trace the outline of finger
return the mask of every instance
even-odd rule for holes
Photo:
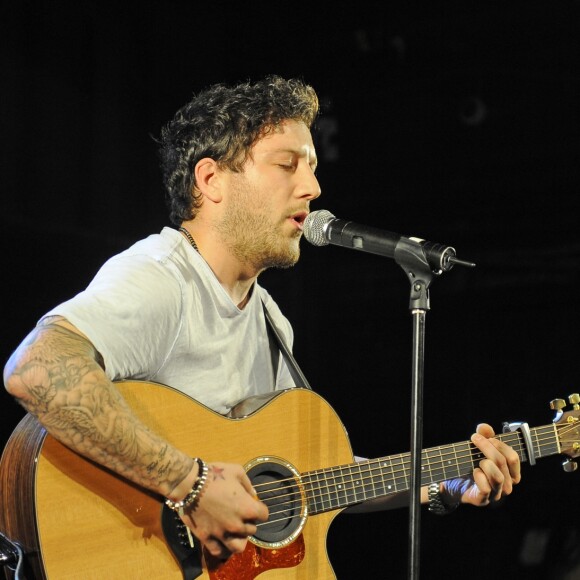
[[[252,521],[247,521],[240,524],[236,530],[226,531],[223,535],[224,539],[233,538],[246,538],[253,535],[257,532],[257,525]]]
[[[505,454],[509,452],[509,448],[505,445],[501,445],[497,439],[487,439],[478,433],[474,433],[471,438],[473,442],[485,456],[488,459],[502,472],[502,478],[497,478],[502,484],[506,483],[506,492],[511,493],[512,479]]]
[[[476,432],[489,440],[505,457],[512,482],[516,484],[520,482],[521,478],[521,464],[519,456],[514,449],[498,439],[494,438],[495,434],[493,428],[487,424],[483,423],[477,426]]]
[[[242,472],[239,477],[239,480],[246,492],[253,496],[257,496],[256,490],[254,488],[251,481],[245,472],[242,471]]]
[[[256,501],[255,510],[256,511],[255,516],[250,517],[253,520],[257,520],[262,522],[266,522],[269,517],[269,511],[267,505],[260,501]]]
[[[477,424],[476,432],[486,438],[490,438],[495,436],[495,434],[494,430],[489,424],[483,423],[478,425]]]
[[[235,534],[226,533],[223,542],[224,547],[232,554],[242,553],[244,551],[248,541],[247,535],[243,535],[243,536]]]
[[[521,479],[521,464],[520,459],[516,451],[512,447],[497,439],[489,439],[490,443],[495,446],[498,451],[504,456],[512,482],[515,484],[519,483]]]
[[[216,538],[212,537],[203,542],[204,547],[212,556],[221,560],[226,560],[231,554],[230,550],[220,541]]]
[[[498,501],[504,492],[504,487],[505,477],[502,471],[489,459],[483,459],[480,463],[479,469],[485,478],[488,485],[483,484],[482,478],[478,479],[478,487],[482,486],[482,490],[489,495],[490,501]],[[511,486],[508,484],[509,491],[505,493],[508,494],[511,492]]]
[[[476,493],[474,498],[475,505],[487,505],[490,503],[492,495],[492,489],[486,476],[482,469],[476,468],[473,473],[473,478],[475,485]],[[471,492],[473,495],[473,488]]]
[[[245,535],[248,536],[252,536],[256,534],[258,529],[256,523],[253,521],[246,521],[245,526]]]
[[[256,501],[251,507],[251,511],[244,514],[246,520],[250,520],[267,521],[269,514],[268,508],[263,502],[259,500],[258,495],[248,476],[244,473],[240,478],[240,482],[244,488]]]
[[[512,491],[512,479],[506,458],[494,445],[494,439],[488,439],[477,433],[472,436],[473,443],[482,451],[489,462],[482,460],[480,466],[488,478],[493,489],[496,490],[498,485],[502,487],[499,489],[509,495]]]

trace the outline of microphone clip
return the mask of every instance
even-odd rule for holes
[[[432,242],[425,242],[417,239],[402,237],[396,243],[394,254],[394,259],[404,271],[411,285],[410,300],[409,306],[411,310],[430,310],[430,302],[429,288],[435,278],[452,269],[455,264],[468,267],[475,267],[474,263],[456,259],[455,248]]]

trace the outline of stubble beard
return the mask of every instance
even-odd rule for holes
[[[300,249],[299,245],[301,232],[297,230],[290,236],[283,234],[285,218],[273,223],[267,214],[247,205],[248,194],[236,192],[236,203],[231,204],[221,220],[216,226],[219,237],[233,255],[241,262],[249,265],[259,272],[269,268],[289,268],[296,264],[300,256]]]
[[[251,265],[257,271],[262,271],[268,268],[288,268],[294,266],[298,260],[300,255],[299,241],[300,235],[287,238],[283,237],[279,229],[265,228],[264,220],[257,219],[255,220],[240,220],[233,223],[228,220],[224,220],[219,227],[221,238],[231,252],[240,262]]]

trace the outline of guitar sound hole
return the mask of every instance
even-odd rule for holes
[[[286,466],[273,462],[265,462],[254,466],[247,472],[260,500],[266,504],[269,510],[269,516],[268,521],[258,525],[258,530],[253,537],[260,543],[279,545],[288,543],[294,539],[295,535],[303,525],[303,499],[297,480],[297,476]]]

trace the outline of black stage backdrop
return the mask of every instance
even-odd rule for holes
[[[269,73],[301,77],[316,87],[324,102],[317,139],[323,195],[314,206],[364,224],[454,245],[460,257],[478,262],[474,270],[456,268],[434,282],[427,322],[423,443],[434,445],[467,439],[478,422],[528,421],[532,426],[552,421],[549,400],[580,390],[577,363],[578,290],[580,246],[576,232],[579,205],[579,5],[577,1],[439,2],[430,3],[361,1],[347,5],[255,3],[243,5],[169,1],[107,3],[77,0],[56,2],[6,2],[0,7],[1,133],[2,338],[0,344],[3,362],[47,308],[83,289],[104,259],[167,223],[154,139],[160,128],[193,93],[212,82],[255,79]],[[266,272],[262,280],[295,326],[295,354],[314,388],[329,400],[346,424],[355,453],[372,457],[409,450],[411,326],[408,281],[394,261],[338,248],[315,248],[304,243],[302,260],[293,270]],[[557,457],[523,468],[523,482],[511,497],[488,510],[464,507],[447,519],[422,514],[422,578],[580,578],[580,536],[576,500],[580,474],[564,474]],[[328,537],[329,554],[339,578],[376,577],[405,578],[407,566],[407,510],[360,516],[340,515]],[[2,444],[23,414],[20,408],[2,391]]]

